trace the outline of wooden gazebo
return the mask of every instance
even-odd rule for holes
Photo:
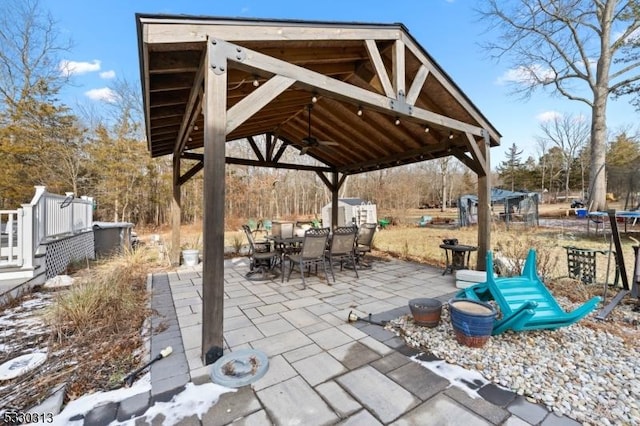
[[[500,134],[401,24],[373,24],[279,20],[239,19],[194,16],[137,14],[136,18],[148,147],[153,157],[172,155],[174,192],[173,213],[173,247],[179,247],[180,203],[180,186],[200,170],[204,171],[203,276],[203,325],[202,358],[207,365],[222,355],[223,333],[225,163],[314,171],[331,191],[333,204],[337,206],[339,189],[348,175],[424,161],[453,155],[478,175],[479,196],[478,269],[484,269],[485,254],[490,245],[489,182],[490,173],[489,148],[500,144]],[[225,147],[227,141],[243,140],[253,148],[254,159],[227,157]],[[316,159],[319,166],[282,161],[283,152],[299,149]],[[182,172],[181,159],[197,160],[196,165]],[[312,105],[311,140],[307,139],[309,105]],[[265,143],[256,143],[258,134],[264,137]],[[315,140],[332,141],[331,145],[319,144]]]

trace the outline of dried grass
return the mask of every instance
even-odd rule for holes
[[[32,372],[7,382],[0,390],[0,402],[4,405],[26,410],[43,401],[54,387],[62,383],[66,384],[66,401],[71,400],[88,393],[120,386],[125,375],[139,367],[143,361],[143,323],[149,315],[146,286],[147,274],[158,267],[157,251],[143,247],[135,251],[130,251],[122,255],[91,263],[89,268],[77,271],[74,275],[76,282],[72,288],[61,290],[52,297],[48,307],[33,315],[41,318],[42,331],[37,334],[27,332],[17,333],[11,353],[7,354],[6,360],[30,352],[35,348],[46,348],[49,355],[44,365]]]

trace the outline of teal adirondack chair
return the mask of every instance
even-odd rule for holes
[[[520,331],[540,329],[555,329],[573,324],[586,316],[596,308],[602,298],[596,296],[571,312],[565,312],[538,276],[536,266],[536,251],[532,248],[528,254],[522,274],[516,277],[495,278],[492,273],[487,274],[487,281],[465,288],[458,293],[457,297],[466,298],[483,301],[495,300],[502,314],[501,318],[495,321],[492,334],[497,335],[509,329]],[[486,266],[488,271],[493,271],[493,263],[492,252],[488,251]]]

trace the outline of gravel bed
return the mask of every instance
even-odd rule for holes
[[[584,424],[613,425],[621,424],[640,425],[640,354],[638,343],[640,314],[631,311],[631,306],[620,306],[616,308],[616,323],[602,323],[587,317],[577,324],[555,330],[517,332],[509,331],[497,336],[492,336],[482,348],[472,348],[458,344],[450,323],[448,306],[445,302],[442,311],[442,320],[436,328],[428,328],[415,325],[410,314],[388,322],[387,328],[405,339],[408,345],[431,353],[449,363],[477,371],[488,380],[526,397],[532,402],[540,403],[559,414],[568,416]],[[569,301],[559,297],[560,304],[567,310],[575,308]],[[614,333],[607,331],[613,328],[619,331]],[[629,338],[623,339],[624,333],[629,333]]]

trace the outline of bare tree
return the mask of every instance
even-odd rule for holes
[[[44,101],[56,94],[68,78],[59,68],[58,55],[70,48],[70,41],[61,41],[56,29],[56,24],[52,17],[43,10],[37,0],[4,0],[0,5],[0,111],[18,113],[24,115],[34,108],[24,108],[24,104],[33,101]]]
[[[545,155],[547,151],[548,147],[548,140],[544,139],[537,139],[537,145],[539,157],[541,164],[540,163],[541,171],[541,189],[540,187],[541,194],[544,194],[545,186],[545,180],[546,166],[547,166],[546,162],[547,158]],[[544,203],[544,196],[541,201]]]
[[[589,136],[589,124],[583,116],[576,116],[569,114],[563,115],[556,115],[550,120],[544,121],[539,125],[543,135],[538,138],[539,142],[545,140],[553,144],[561,150],[563,161],[563,170],[565,174],[565,178],[564,187],[566,200],[569,199],[571,168],[580,151],[587,143]]]
[[[640,61],[637,57],[628,62],[619,64],[620,56],[629,55],[628,49],[634,49],[633,37],[640,26],[637,0],[521,0],[506,2],[495,0],[485,0],[480,7],[479,14],[489,22],[489,27],[502,33],[497,42],[486,43],[485,48],[494,53],[496,58],[509,57],[515,66],[513,79],[517,92],[527,97],[538,88],[546,88],[568,99],[581,102],[591,107],[591,148],[589,205],[595,209],[604,208],[606,199],[606,175],[604,170],[606,149],[606,124],[607,102],[610,95],[619,92],[640,79],[637,71]]]

